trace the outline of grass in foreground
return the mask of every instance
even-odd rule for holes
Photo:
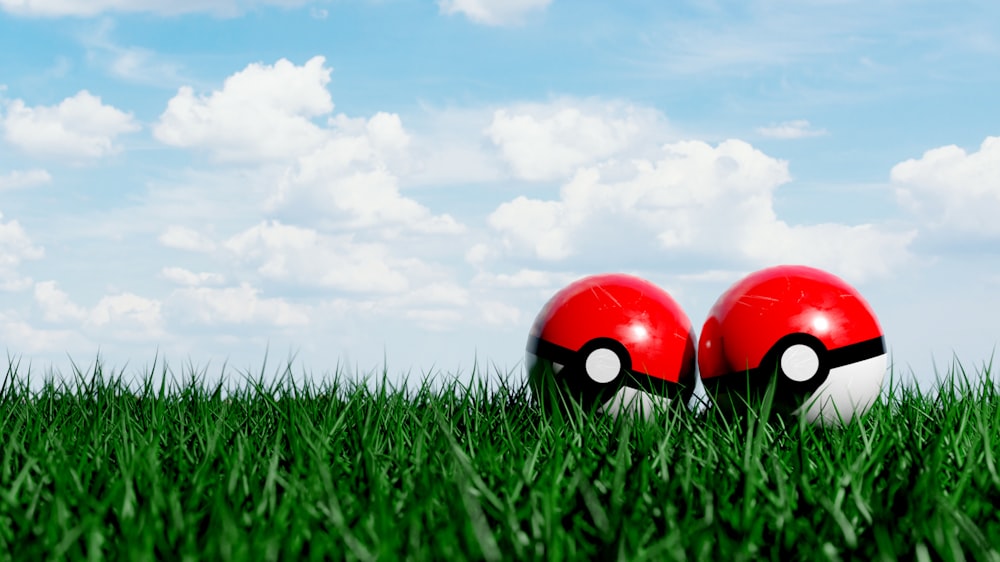
[[[104,373],[99,363],[72,386],[51,383],[34,393],[12,365],[0,390],[0,551],[15,559],[410,560],[568,560],[591,559],[652,560],[996,560],[1000,559],[1000,475],[1000,401],[994,384],[944,385],[934,397],[896,388],[861,421],[838,430],[756,423],[753,419],[738,425],[678,408],[664,412],[652,423],[587,416],[556,423],[541,416],[525,387],[508,383],[407,392],[348,383],[341,378],[320,385],[251,381],[234,391],[198,383],[155,385],[153,369],[139,392],[131,391],[122,376]]]

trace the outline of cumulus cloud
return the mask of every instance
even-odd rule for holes
[[[480,266],[482,265],[495,254],[495,250],[491,245],[484,243],[477,243],[467,250],[464,257],[466,262],[474,266]]]
[[[504,180],[510,175],[509,165],[504,161],[492,142],[484,134],[484,130],[493,120],[496,107],[464,107],[449,105],[441,108],[424,105],[421,112],[408,117],[408,121],[414,129],[405,166],[395,168],[404,186],[428,185],[436,186],[484,184]]]
[[[396,327],[412,323],[418,329],[437,332],[452,332],[463,329],[471,324],[484,321],[480,309],[480,295],[471,291],[467,287],[452,280],[438,270],[430,275],[426,269],[417,268],[417,273],[412,276],[418,279],[409,283],[410,288],[403,292],[374,295],[367,298],[334,298],[323,301],[320,306],[323,318],[341,318],[352,316],[377,325]],[[409,322],[400,323],[401,318]]]
[[[17,268],[25,260],[36,260],[44,257],[44,248],[35,245],[18,221],[14,220],[3,222],[3,213],[0,213],[0,290],[20,290],[30,287],[31,280],[17,275]]]
[[[33,326],[18,316],[0,311],[0,338],[4,341],[6,348],[23,353],[50,353],[57,349],[60,354],[74,348],[78,349],[90,344],[76,331],[65,329],[44,329]]]
[[[56,282],[51,280],[36,283],[34,287],[34,298],[42,310],[43,318],[50,322],[62,322],[70,320],[83,321],[87,316],[86,310],[72,302],[68,294],[61,290]]]
[[[208,237],[190,228],[177,225],[171,225],[158,237],[158,241],[165,247],[173,248],[195,252],[212,252],[215,248],[215,243]]]
[[[312,119],[333,111],[333,102],[326,86],[330,80],[331,69],[324,66],[325,58],[316,55],[300,67],[283,58],[272,65],[254,63],[226,79],[221,90],[200,96],[189,86],[183,86],[169,102],[154,129],[154,136],[163,143],[177,147],[205,149],[215,158],[222,161],[251,162],[281,160],[298,156],[320,145],[324,139],[324,132]]]
[[[0,0],[0,9],[13,14],[37,16],[92,16],[105,12],[115,11],[122,12],[149,12],[161,14],[175,14],[197,12],[206,12],[222,15],[234,15],[247,8],[257,5],[296,6],[305,4],[310,0]]]
[[[176,284],[188,286],[198,286],[208,284],[221,284],[224,280],[224,276],[220,274],[211,272],[204,272],[196,273],[186,269],[178,267],[165,267],[161,269],[160,275],[164,278]]]
[[[426,207],[400,193],[398,173],[394,169],[408,165],[411,137],[396,114],[379,112],[367,119],[330,114],[334,106],[327,88],[332,70],[324,66],[325,58],[316,56],[300,67],[283,59],[272,65],[252,64],[226,79],[222,88],[202,97],[186,86],[169,103],[153,132],[160,141],[179,147],[204,149],[217,160],[264,166],[269,163],[288,171],[274,184],[264,202],[262,210],[296,222],[335,223],[342,229],[388,228],[438,234],[456,234],[465,228],[449,215],[433,215]],[[190,233],[175,231],[160,239],[165,244],[195,244]],[[320,116],[328,116],[323,126],[313,121]]]
[[[409,141],[397,115],[378,113],[368,121],[362,130],[352,130],[348,127],[338,128],[323,145],[312,152],[299,158],[267,204],[273,210],[283,209],[292,213],[305,214],[321,213],[324,218],[337,220],[345,227],[356,228],[395,225],[426,233],[456,234],[463,231],[464,227],[449,215],[434,215],[420,203],[401,194],[398,186],[399,178],[386,167],[384,153],[401,150]]]
[[[308,307],[289,303],[280,298],[260,298],[260,290],[244,283],[237,287],[216,288],[196,286],[185,287],[172,291],[166,303],[129,293],[103,296],[91,309],[74,303],[55,281],[35,283],[34,297],[46,321],[65,324],[75,323],[90,329],[103,328],[124,339],[141,339],[162,338],[165,334],[163,309],[167,306],[176,313],[182,313],[184,318],[205,324],[236,324],[257,323],[281,326],[309,324]],[[183,281],[212,282],[222,281],[215,274],[194,274],[178,268],[168,268],[168,275]]]
[[[480,272],[472,280],[472,285],[474,286],[492,289],[532,289],[556,287],[565,285],[579,277],[578,275],[545,271],[534,269],[521,269],[511,274],[498,274],[486,272]]]
[[[23,171],[17,170],[9,172],[0,176],[0,191],[32,187],[50,182],[52,178],[50,174],[46,171],[41,169],[32,169]]]
[[[211,325],[220,324],[271,324],[277,326],[307,325],[310,321],[308,307],[288,302],[280,298],[260,298],[260,290],[247,283],[242,283],[236,287],[215,288],[203,287],[191,287],[177,290],[172,294],[171,298],[178,308],[189,311],[188,319],[193,316],[198,322]]]
[[[553,180],[566,177],[578,168],[643,145],[654,144],[667,128],[665,117],[658,111],[621,102],[604,103],[573,100],[561,100],[547,104],[525,104],[497,110],[485,133],[496,146],[517,177],[533,181]]]
[[[916,236],[916,230],[895,231],[883,229],[871,224],[853,225],[830,223],[791,226],[779,219],[767,224],[758,225],[760,231],[746,239],[740,247],[745,257],[759,265],[779,263],[799,263],[828,269],[848,279],[860,281],[873,277],[888,277],[899,266],[907,262],[911,257],[909,246]]]
[[[1000,176],[1000,137],[987,137],[976,151],[970,153],[954,145],[945,146],[926,151],[920,158],[907,160],[892,167],[890,175],[899,203],[935,226],[972,234],[992,236],[1000,235]]]
[[[145,328],[150,335],[154,335],[162,333],[161,325],[162,321],[161,309],[162,305],[158,300],[145,298],[128,292],[119,294],[103,296],[91,311],[89,319],[91,323],[97,326],[103,326],[113,323],[117,325],[131,323],[137,324]]]
[[[500,26],[516,24],[523,22],[526,16],[533,12],[542,12],[553,0],[439,0],[438,4],[441,14],[462,14],[472,21],[477,23],[494,26]]]
[[[464,231],[464,227],[449,215],[432,215],[429,209],[400,193],[398,176],[389,169],[388,161],[405,157],[404,153],[410,142],[410,136],[403,127],[398,115],[380,112],[369,119],[349,118],[340,114],[331,120],[327,140],[315,150],[299,157],[266,205],[270,210],[282,210],[299,217],[319,213],[326,221],[335,220],[344,227],[363,228],[397,226],[425,233],[454,234]]]
[[[17,99],[6,102],[0,124],[7,142],[32,155],[51,156],[78,159],[97,158],[117,153],[121,148],[114,142],[119,135],[139,130],[139,126],[132,115],[102,102],[101,98],[83,90],[54,106],[28,106],[21,100]]]
[[[470,294],[466,288],[453,282],[444,282],[438,281],[421,286],[402,294],[383,299],[382,303],[390,307],[404,307],[417,304],[430,305],[445,305],[457,307],[464,307],[470,303]]]
[[[408,279],[395,267],[386,246],[379,244],[354,242],[351,235],[335,236],[324,235],[313,229],[283,224],[277,221],[265,221],[233,236],[224,243],[224,247],[243,261],[256,264],[258,273],[267,278],[301,285],[329,287],[352,292],[399,292],[408,289]]]
[[[757,128],[756,130],[762,136],[767,138],[782,139],[786,140],[791,139],[797,139],[821,136],[829,134],[825,129],[814,129],[808,120],[794,120]]]
[[[90,328],[104,328],[111,331],[117,337],[128,340],[161,338],[165,333],[163,327],[162,304],[159,300],[146,298],[127,292],[104,296],[91,308],[82,307],[73,302],[67,293],[61,290],[56,282],[51,280],[36,283],[34,289],[34,298],[46,321],[61,323],[77,323]]]
[[[463,320],[463,313],[457,310],[445,308],[411,308],[403,312],[404,317],[412,321],[424,329],[437,332],[445,332],[454,330],[456,325]]]
[[[682,282],[709,283],[720,283],[718,282],[730,283],[749,274],[751,271],[732,271],[726,270],[713,269],[694,273],[679,274],[672,277]]]
[[[777,217],[773,207],[773,191],[790,180],[786,162],[769,157],[742,140],[727,140],[714,147],[699,141],[686,141],[665,145],[656,160],[634,159],[624,168],[620,163],[606,163],[580,169],[562,188],[558,200],[542,200],[522,196],[501,205],[489,216],[489,224],[501,235],[503,248],[509,252],[531,255],[543,261],[558,261],[582,255],[619,259],[627,255],[681,257],[708,256],[735,264],[762,265],[778,262],[797,262],[828,268],[854,280],[890,273],[892,268],[909,259],[908,246],[916,232],[888,232],[872,225],[849,226],[841,224],[791,225]]]
[[[490,325],[503,326],[517,325],[522,323],[524,315],[520,309],[514,306],[498,301],[483,301],[478,303],[479,312],[483,322]]]

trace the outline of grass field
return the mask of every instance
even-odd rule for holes
[[[280,377],[265,386],[259,374],[225,390],[187,377],[184,383],[153,384],[163,372],[152,368],[142,389],[129,391],[129,378],[107,372],[97,363],[69,384],[48,383],[40,392],[27,389],[30,375],[10,365],[0,391],[1,456],[0,465],[0,551],[7,559],[410,560],[799,560],[1000,560],[1000,475],[1000,399],[993,383],[965,384],[959,375],[933,395],[893,387],[864,420],[837,430],[745,420],[738,424],[674,407],[651,422],[582,416],[558,422],[543,417],[515,376],[508,383],[407,392],[337,380],[309,386]]]

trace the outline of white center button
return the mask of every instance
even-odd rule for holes
[[[807,381],[816,375],[819,369],[819,358],[815,351],[809,346],[801,344],[797,344],[789,347],[782,355],[781,360],[781,369],[789,379],[799,382]]]
[[[621,370],[621,363],[618,355],[609,349],[604,348],[600,348],[591,352],[586,359],[585,368],[588,376],[597,383],[608,383],[615,379]]]

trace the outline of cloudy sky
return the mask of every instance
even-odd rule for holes
[[[98,351],[109,366],[135,373],[160,354],[178,371],[190,364],[216,377],[224,361],[237,370],[260,369],[266,348],[275,367],[294,353],[296,369],[319,377],[339,366],[363,372],[386,365],[395,377],[429,372],[468,373],[474,365],[519,370],[528,328],[543,303],[564,284],[585,274],[619,270],[644,276],[669,290],[699,330],[715,298],[744,274],[773,264],[802,263],[825,268],[854,284],[869,301],[883,325],[896,371],[927,383],[956,356],[971,370],[989,360],[1000,337],[1000,110],[1000,5],[992,0],[708,0],[603,2],[588,0],[0,0],[0,346],[36,373],[92,362]]]

